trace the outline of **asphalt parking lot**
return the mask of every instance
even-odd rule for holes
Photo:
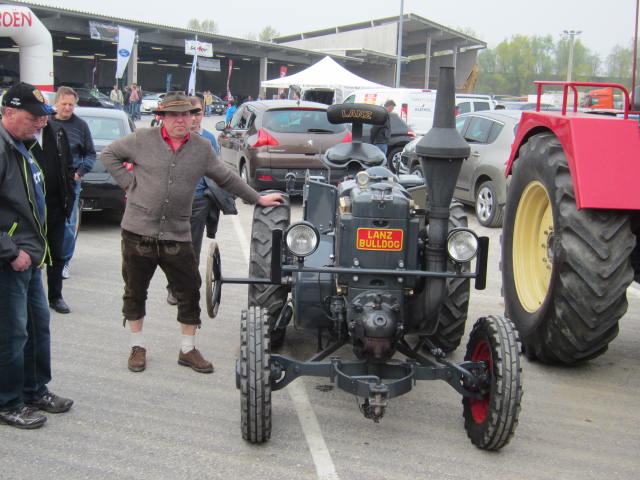
[[[176,365],[180,341],[174,308],[166,304],[165,277],[158,271],[149,290],[145,334],[149,348],[147,370],[139,374],[127,371],[128,331],[121,326],[120,226],[95,213],[84,216],[69,280],[64,281],[64,297],[74,311],[68,315],[52,314],[53,392],[72,397],[77,402],[68,414],[50,416],[45,427],[31,432],[0,426],[1,480],[50,478],[107,480],[122,479],[279,479],[413,479],[636,480],[640,469],[640,289],[636,283],[629,290],[629,311],[621,322],[621,332],[606,354],[586,364],[572,368],[549,367],[524,360],[524,395],[519,426],[511,443],[496,454],[475,449],[465,435],[459,394],[441,382],[419,382],[410,393],[392,400],[384,419],[378,425],[360,415],[355,398],[341,390],[322,388],[330,382],[306,377],[273,394],[273,429],[271,441],[258,447],[243,442],[240,432],[239,394],[235,387],[235,358],[239,353],[239,315],[246,303],[246,286],[224,285],[221,311],[215,320],[203,316],[203,328],[198,332],[197,345],[217,370],[210,376]],[[243,277],[246,273],[252,207],[238,202],[239,216],[223,216],[217,240],[222,251],[224,275]],[[467,331],[480,315],[503,313],[498,264],[500,230],[479,227],[468,210],[471,226],[492,239],[487,290],[472,292]],[[303,356],[313,352],[315,337],[304,332],[290,331],[283,352]],[[204,277],[209,240],[205,238],[200,268]],[[451,358],[460,361],[465,353],[462,346]],[[294,215],[300,216],[300,202],[294,202]],[[208,128],[217,118],[206,118]],[[139,122],[148,126],[149,116]]]

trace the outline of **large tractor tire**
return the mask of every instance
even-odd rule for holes
[[[604,353],[618,332],[618,321],[627,310],[626,290],[633,278],[630,256],[636,242],[630,228],[628,215],[610,211],[587,209],[577,210],[573,185],[564,151],[558,139],[551,132],[536,134],[521,148],[519,157],[515,163],[508,191],[502,237],[502,270],[506,315],[516,323],[528,358],[554,364],[572,364],[594,358]]]
[[[264,207],[257,205],[254,210],[250,247],[250,252],[249,277],[270,278],[272,243],[272,231],[276,229],[286,230],[290,223],[290,204],[288,196],[284,195],[285,202],[278,206]],[[270,331],[272,347],[279,347],[284,341],[286,326],[276,329],[275,325],[287,301],[288,291],[286,286],[282,285],[260,284],[250,284],[248,290],[248,305],[261,307],[265,309],[267,313]]]
[[[486,362],[488,373],[479,387],[482,398],[463,397],[463,414],[465,421],[465,428],[472,443],[482,450],[498,450],[510,441],[517,425],[523,391],[521,378],[520,347],[516,330],[510,320],[497,316],[488,316],[479,319],[474,326],[469,338],[465,360]]]
[[[242,312],[241,327],[240,373],[239,384],[241,395],[241,429],[243,438],[251,443],[262,443],[267,441],[271,434],[271,393],[270,348],[266,310],[256,307],[252,307]]]
[[[438,318],[438,326],[435,334],[426,336],[432,343],[446,353],[453,351],[459,346],[464,333],[470,297],[470,280],[462,278],[448,278],[447,283],[447,297],[441,307]],[[449,229],[468,226],[468,219],[464,207],[459,202],[453,201],[450,208]],[[469,266],[465,265],[462,270],[469,271]],[[449,265],[449,269],[454,269],[453,265]]]

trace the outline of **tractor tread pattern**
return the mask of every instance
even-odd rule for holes
[[[485,339],[491,346],[493,369],[491,376],[491,392],[489,409],[486,419],[480,424],[475,421],[471,412],[469,397],[462,397],[464,422],[470,440],[478,447],[487,450],[498,450],[507,445],[513,436],[518,423],[523,392],[522,377],[522,369],[520,359],[520,344],[517,331],[511,321],[503,317],[497,316],[480,317],[476,322],[471,332],[465,359],[470,361],[476,340]]]
[[[258,307],[252,307],[248,310],[243,311],[241,322],[241,361],[240,365],[241,373],[240,389],[241,393],[241,426],[243,439],[251,443],[262,443],[267,441],[271,434],[271,393],[270,370],[270,347],[266,311]]]
[[[549,294],[553,296],[543,320],[535,331],[523,337],[527,355],[547,363],[573,364],[594,358],[605,352],[609,343],[618,335],[618,321],[627,311],[626,289],[633,280],[630,257],[635,245],[635,238],[630,228],[628,215],[606,210],[586,209],[578,210],[571,176],[564,152],[557,138],[551,133],[535,135],[523,148],[514,166],[514,178],[522,169],[534,167],[542,178],[547,178],[554,191],[548,192],[554,207],[554,267]],[[516,309],[508,307],[510,303],[519,300],[505,298],[507,314],[518,323]],[[534,162],[530,167],[526,162]],[[502,252],[506,256],[512,252]]]

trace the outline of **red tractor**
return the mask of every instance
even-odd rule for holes
[[[564,94],[562,111],[523,111],[505,174],[510,176],[503,228],[501,265],[506,314],[518,326],[526,356],[548,363],[572,364],[591,359],[604,353],[618,333],[618,321],[627,311],[627,289],[634,280],[640,281],[640,152],[640,131],[638,121],[629,117],[629,93],[622,85],[578,82],[536,82],[540,99],[543,85],[563,86]],[[624,112],[617,116],[577,112],[579,87],[611,87],[620,90],[624,98]],[[568,97],[573,94],[573,107],[568,109]]]

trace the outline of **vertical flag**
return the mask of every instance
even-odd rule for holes
[[[228,68],[227,89],[227,93],[226,100],[228,101],[232,101],[233,97],[230,91],[230,79],[233,67],[233,60],[229,59],[228,64]]]
[[[118,79],[122,78],[125,69],[129,60],[135,37],[135,30],[120,26],[118,28],[117,67],[116,72],[116,78]]]
[[[195,94],[196,80],[197,68],[198,52],[198,48],[197,35],[195,40],[196,44],[196,48],[194,50],[194,55],[189,79],[188,84],[188,88],[187,92],[189,96]]]

